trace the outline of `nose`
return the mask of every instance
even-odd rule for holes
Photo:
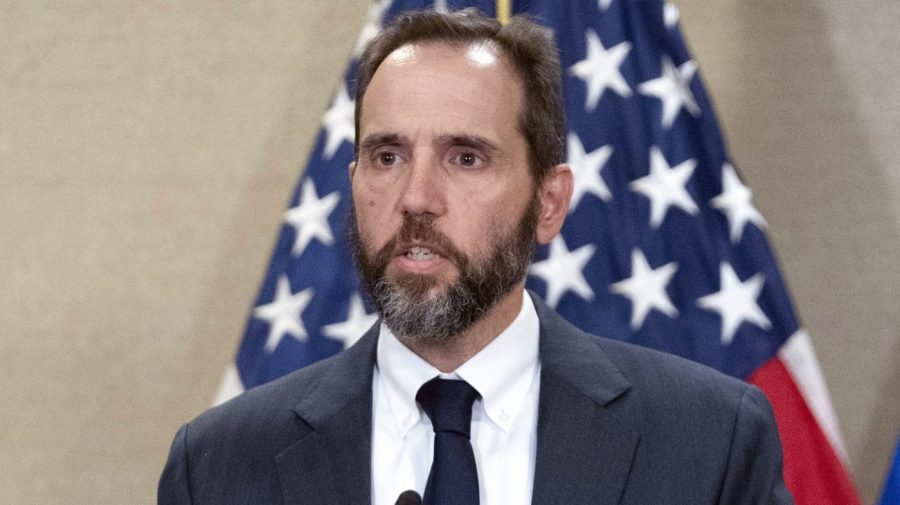
[[[429,215],[433,217],[438,217],[444,213],[446,204],[444,191],[445,183],[440,165],[429,156],[424,156],[419,159],[414,159],[407,172],[404,183],[401,188],[400,203],[401,209],[404,213],[412,215]]]

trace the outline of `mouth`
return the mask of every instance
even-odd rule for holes
[[[440,259],[443,257],[440,253],[427,246],[418,245],[407,248],[403,256],[412,261],[430,261]]]
[[[438,246],[431,244],[411,242],[400,243],[395,249],[394,258],[398,265],[401,269],[410,273],[425,274],[432,274],[449,260],[448,256]]]

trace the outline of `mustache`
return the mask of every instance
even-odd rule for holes
[[[398,231],[376,254],[374,258],[374,263],[382,273],[395,253],[398,244],[405,242],[421,242],[436,248],[440,250],[442,256],[454,262],[458,267],[463,268],[468,265],[469,261],[467,256],[453,244],[449,238],[433,227],[433,217],[406,214]]]

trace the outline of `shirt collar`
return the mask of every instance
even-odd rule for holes
[[[483,349],[452,373],[444,374],[403,345],[385,324],[381,324],[376,363],[378,368],[380,388],[400,432],[403,436],[418,422],[421,412],[415,401],[418,390],[424,383],[438,376],[465,380],[479,392],[485,415],[504,432],[509,430],[522,406],[538,374],[539,368],[539,321],[531,298],[525,292],[521,310],[512,323]]]

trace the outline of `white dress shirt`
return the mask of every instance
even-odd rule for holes
[[[482,395],[473,405],[471,437],[478,472],[480,505],[527,505],[531,503],[536,451],[536,434],[540,372],[539,353],[539,321],[532,301],[526,292],[520,312],[511,324],[483,349],[452,373],[445,375],[407,348],[383,324],[380,330],[373,384],[372,489],[373,505],[394,505],[401,492],[412,489],[423,495],[432,463],[434,435],[430,420],[414,400],[422,384],[438,376],[466,381]]]

